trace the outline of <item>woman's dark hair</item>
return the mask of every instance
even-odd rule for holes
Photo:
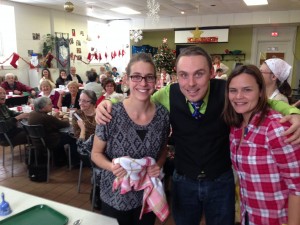
[[[256,123],[257,126],[261,124],[269,110],[268,99],[266,93],[266,87],[263,76],[262,75],[259,69],[254,65],[243,65],[235,68],[229,76],[227,80],[226,86],[225,97],[225,103],[223,112],[224,120],[229,126],[239,127],[242,125],[243,119],[242,115],[236,112],[231,104],[229,100],[228,94],[229,90],[229,86],[233,78],[234,78],[242,74],[246,74],[254,78],[256,82],[258,85],[261,96],[258,101],[258,102],[251,115],[250,120],[257,112],[261,112],[261,115]]]
[[[89,102],[93,105],[96,105],[97,99],[97,97],[94,91],[90,90],[83,90],[82,89],[81,94],[85,94],[90,98],[91,102]]]
[[[291,103],[292,88],[291,87],[287,80],[286,80],[281,83],[279,79],[277,79],[276,82],[277,87],[280,93],[284,95],[288,98],[289,103]]]
[[[48,78],[52,83],[53,81],[51,75],[51,73],[49,69],[47,68],[43,68],[41,74],[43,78],[43,73],[44,71],[48,71]]]
[[[103,86],[104,90],[106,90],[105,86],[106,88],[106,85],[111,84],[113,84],[114,88],[115,91],[116,89],[116,84],[112,78],[105,78],[102,83],[102,88]]]
[[[65,72],[67,76],[67,73],[65,69],[60,69],[59,72],[59,77],[61,73],[61,72]]]

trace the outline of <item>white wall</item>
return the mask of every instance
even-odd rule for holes
[[[90,20],[101,23],[107,23],[105,21],[69,13],[63,11],[59,11],[18,3],[2,1],[1,4],[13,5],[15,9],[17,46],[17,53],[27,61],[30,61],[30,56],[28,56],[28,50],[33,50],[34,53],[41,53],[42,51],[43,36],[49,33],[54,35],[55,32],[68,33],[70,38],[72,37],[71,33],[74,28],[76,31],[76,37],[73,37],[74,41],[74,45],[70,45],[70,51],[78,55],[76,52],[76,39],[81,41],[82,60],[88,63],[87,56],[90,50],[88,49],[87,36],[88,32],[87,21]],[[128,48],[124,57],[117,57],[113,60],[110,59],[110,53],[106,60],[103,55],[103,59],[95,64],[86,64],[78,60],[72,61],[71,59],[71,66],[75,66],[77,68],[77,72],[85,81],[86,79],[85,72],[93,67],[99,72],[99,66],[109,61],[112,66],[116,66],[119,72],[124,71],[130,56],[130,49]],[[18,69],[9,66],[0,71],[0,75],[4,75],[9,72],[16,74],[21,82],[34,86],[36,86],[36,79],[29,78],[29,76],[33,76],[37,73],[40,79],[42,69],[35,69],[37,72],[30,71],[29,65],[22,60],[18,59]],[[58,77],[59,70],[56,67],[58,62],[53,58],[52,63],[55,68],[51,68],[51,73],[54,80]],[[129,44],[129,25],[123,26],[122,33],[126,32],[128,34],[126,40],[123,40],[124,45]],[[113,48],[114,46],[119,48],[121,44],[117,44],[112,38],[106,38],[111,41],[106,44]],[[40,33],[41,40],[32,40],[32,33]],[[116,38],[120,39],[122,35],[114,35],[114,39]],[[84,36],[80,36],[80,31],[84,31]],[[110,34],[110,31],[105,33]],[[54,51],[52,54],[56,55]]]

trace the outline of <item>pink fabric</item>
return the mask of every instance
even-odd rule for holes
[[[162,223],[169,215],[169,208],[166,199],[162,183],[159,178],[151,177],[146,173],[147,167],[155,164],[155,160],[151,157],[147,157],[140,159],[133,159],[129,157],[121,157],[113,160],[114,164],[119,164],[127,171],[127,175],[120,179],[116,178],[113,184],[113,191],[120,187],[121,187],[120,193],[125,194],[133,189],[134,191],[144,190],[142,210],[141,209],[140,219],[143,214],[148,212],[153,211]]]

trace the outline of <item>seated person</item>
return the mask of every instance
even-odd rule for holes
[[[227,74],[224,73],[222,68],[218,68],[217,70],[216,68],[216,74],[214,78],[217,79],[222,79],[227,80]]]
[[[60,109],[63,106],[65,106],[69,108],[74,108],[78,109],[80,108],[79,103],[78,101],[80,96],[79,85],[76,81],[70,81],[67,86],[69,92],[60,91],[60,96],[57,104]]]
[[[34,111],[29,113],[28,124],[31,125],[36,125],[40,124],[44,126],[45,131],[46,135],[45,140],[47,147],[51,150],[53,150],[54,156],[54,161],[57,166],[66,165],[67,159],[64,149],[64,144],[70,144],[72,161],[75,163],[79,162],[76,144],[76,140],[66,133],[60,131],[60,129],[70,126],[68,118],[60,118],[59,113],[57,113],[53,116],[47,114],[52,111],[52,103],[50,98],[46,97],[40,97],[34,100]],[[42,148],[41,143],[37,141],[33,143],[37,148]]]
[[[62,68],[59,72],[59,76],[56,81],[56,88],[59,88],[59,85],[63,85],[66,86],[69,81],[67,79],[67,75],[65,70],[63,69]]]
[[[42,71],[42,77],[39,82],[41,85],[42,81],[46,80],[49,81],[49,82],[53,89],[54,87],[55,89],[55,85],[52,79],[50,70],[46,68],[45,67]]]
[[[106,78],[103,82],[103,84],[102,85],[105,91],[105,93],[97,100],[96,105],[96,106],[102,101],[105,99],[116,99],[118,101],[123,101],[124,97],[123,94],[116,93],[116,84],[112,78]]]
[[[103,88],[101,84],[97,82],[98,76],[96,73],[97,72],[87,71],[86,74],[87,77],[89,82],[84,86],[84,89],[87,90],[91,90],[95,92],[98,99],[102,94],[103,90]]]
[[[103,84],[103,82],[107,77],[107,75],[103,74],[102,74],[99,76],[99,80],[100,84]]]
[[[102,75],[100,74],[105,74],[106,70],[105,66],[100,66],[100,70],[99,74]]]
[[[95,118],[95,106],[97,99],[95,92],[94,92],[90,90],[83,90],[80,95],[79,101],[80,109],[76,111],[76,114],[80,117],[84,124],[84,129],[85,131],[84,136],[84,140],[88,139],[93,133],[94,135],[96,125]],[[73,115],[72,120],[72,124],[74,133],[74,137],[78,139],[83,128],[82,128],[78,125],[78,121],[79,119]]]
[[[112,69],[112,76],[116,78],[119,76],[119,72],[118,74],[117,69],[118,68],[114,67]]]
[[[29,114],[30,113],[20,113],[9,109],[5,103],[6,99],[6,94],[5,90],[1,87],[0,88],[0,119],[1,121],[5,121],[6,126],[10,129],[9,130],[7,134],[11,141],[13,145],[18,145],[25,144],[27,143],[27,139],[25,131],[17,125],[18,121],[28,118]],[[4,136],[0,135],[0,142],[2,143],[6,143],[6,140]]]
[[[130,92],[128,84],[126,82],[127,76],[128,75],[124,74],[119,81],[119,82],[116,87],[116,93],[119,93],[126,94],[126,96],[129,96],[130,94]]]
[[[39,97],[49,97],[51,100],[54,108],[58,108],[58,106],[57,105],[60,94],[59,92],[54,90],[51,84],[48,80],[45,80],[40,83],[40,87],[39,87],[41,91],[38,96]]]
[[[70,81],[75,81],[79,83],[81,86],[83,83],[83,82],[80,76],[81,75],[76,74],[76,68],[74,67],[70,67],[70,73],[67,77],[67,80]]]
[[[13,73],[7,73],[5,76],[5,80],[1,85],[2,89],[3,87],[8,95],[9,92],[13,92],[14,95],[22,95],[24,91],[25,92],[29,92],[27,93],[32,96],[36,96],[36,93],[34,89],[29,86],[26,85],[20,82],[15,80],[15,77]]]

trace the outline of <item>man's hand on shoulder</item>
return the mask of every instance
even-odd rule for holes
[[[100,124],[104,125],[109,122],[112,118],[112,116],[110,115],[112,107],[112,102],[108,100],[104,100],[97,106],[96,110],[96,114],[95,119],[98,124]]]
[[[282,123],[287,122],[287,121],[291,123],[291,124],[290,128],[283,133],[283,135],[292,135],[285,141],[288,143],[295,144],[299,144],[300,142],[300,115],[296,114],[292,114],[294,115],[288,115],[283,117],[280,121]]]

